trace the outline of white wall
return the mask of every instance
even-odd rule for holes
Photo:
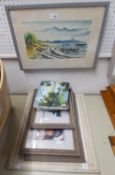
[[[66,81],[70,82],[72,87],[74,91],[78,92],[89,93],[98,93],[103,89],[111,82],[108,81],[110,81],[107,76],[108,71],[108,67],[109,63],[108,59],[104,59],[102,60],[98,60],[96,66],[97,67],[93,70],[48,70],[41,70],[34,72],[24,73],[26,72],[21,71],[17,60],[4,60],[4,62],[7,78],[11,94],[12,93],[24,93],[29,91],[34,88],[37,88],[41,80],[49,80]]]

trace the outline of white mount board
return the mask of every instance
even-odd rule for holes
[[[71,2],[69,3],[75,2],[79,2],[76,0],[72,1],[66,0],[47,0],[43,2],[43,0],[6,0],[1,0],[0,3],[0,57],[3,58],[12,58],[16,57],[15,47],[14,46],[10,30],[7,19],[5,11],[5,5],[23,5],[36,4],[59,3],[63,2],[61,3]],[[98,57],[110,57],[112,53],[112,49],[113,43],[115,39],[115,0],[111,0],[108,14],[107,19],[103,36],[101,46]],[[83,1],[86,2],[86,0]],[[96,0],[94,1],[98,2]]]

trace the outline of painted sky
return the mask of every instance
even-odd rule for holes
[[[74,21],[46,21],[42,22],[38,21],[24,21],[23,23],[24,31],[29,32],[31,32],[35,34],[39,40],[44,40],[42,41],[51,40],[68,40],[73,39],[87,42],[88,39],[90,34],[91,28],[92,20],[76,20]]]

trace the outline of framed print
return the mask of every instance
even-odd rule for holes
[[[77,152],[77,143],[75,139],[75,137],[72,130],[54,129],[29,129],[27,132],[26,136],[24,140],[23,150],[24,154],[41,155],[59,155],[61,156],[63,151],[63,155],[69,156],[79,155],[79,148]]]
[[[76,120],[73,107],[72,96],[72,90],[69,91],[69,109],[67,110],[47,110],[35,109],[33,108],[35,93],[36,95],[36,89],[34,92],[33,99],[31,105],[30,114],[29,112],[30,124],[30,128],[33,129],[40,129],[47,128],[45,129],[50,128],[55,129],[55,128],[59,129],[60,127],[60,129],[67,128],[65,129],[75,128],[75,120]]]
[[[31,155],[31,156],[26,155],[26,156],[20,153],[22,140],[23,140],[23,136],[25,131],[27,127],[28,117],[28,109],[30,109],[31,101],[34,92],[30,92],[28,95],[25,108],[24,107],[24,112],[22,116],[20,116],[20,123],[17,134],[15,134],[13,141],[12,148],[9,155],[7,159],[6,166],[8,169],[22,171],[41,171],[45,172],[46,171],[55,173],[59,172],[64,173],[79,173],[77,174],[83,173],[88,174],[86,173],[100,174],[100,172],[101,172],[94,145],[92,135],[91,136],[92,131],[90,127],[89,118],[87,110],[85,103],[85,98],[84,100],[83,94],[76,94],[76,95],[78,110],[77,120],[79,121],[80,132],[81,139],[83,144],[83,148],[85,156],[85,163],[79,163],[78,159],[75,156],[74,158],[69,156],[70,157],[64,156],[59,159],[58,156],[57,156],[53,156],[49,158],[49,156],[39,156],[39,158]],[[55,157],[57,158],[57,163],[55,158],[55,161],[54,159]],[[64,159],[65,157],[65,160],[61,161],[60,160]],[[74,159],[76,162],[71,161]]]
[[[26,139],[24,140],[24,144],[21,152],[24,156],[25,161],[26,160],[31,160],[36,161],[40,160],[41,161],[56,161],[64,162],[62,161],[73,162],[85,162],[85,159],[84,154],[82,149],[80,149],[81,144],[80,146],[78,143],[80,143],[76,134],[75,130],[67,129],[69,130],[63,129],[50,129],[34,130],[30,130],[30,128],[27,132]]]
[[[68,82],[60,82],[48,80],[47,81],[43,80],[42,80],[40,84],[38,89],[37,89],[34,102],[33,107],[37,109],[40,108],[38,109],[53,110],[67,110],[69,107],[68,100],[69,102],[69,97],[70,83]]]
[[[76,113],[74,111],[75,118],[74,122],[75,126],[74,128],[43,128],[31,129],[30,126],[30,118],[32,118],[28,115],[31,113],[31,106],[34,96],[34,92],[36,91],[33,91],[29,104],[29,108],[27,104],[25,116],[26,114],[26,121],[25,119],[26,124],[23,124],[23,133],[20,137],[20,144],[19,142],[20,148],[20,155],[24,157],[25,160],[42,161],[46,161],[50,162],[52,161],[59,162],[57,161],[64,162],[85,162],[85,158],[82,141],[80,132],[79,121],[78,121]],[[72,102],[71,104],[74,105],[73,102],[74,104],[73,98],[71,98]]]
[[[41,110],[37,110],[35,116],[34,122],[37,123],[43,124],[46,123],[48,124],[53,123],[51,124],[57,123],[61,124],[62,123],[68,123],[69,125],[70,121],[69,112],[67,111],[49,111]]]
[[[106,2],[99,2],[77,3],[51,4],[26,6],[7,6],[6,11],[10,27],[16,50],[17,56],[19,59],[20,65],[23,70],[50,69],[62,69],[85,68],[91,68],[94,66],[95,60],[98,54],[103,31],[104,27],[105,20],[108,8],[109,2],[105,1]]]
[[[69,111],[70,110],[64,111],[56,111],[52,110],[54,111],[37,110],[33,110],[32,113],[31,123],[30,127],[35,129],[36,128],[55,128],[53,127],[58,128],[72,128],[74,123],[73,122],[73,118],[71,117],[73,117]]]

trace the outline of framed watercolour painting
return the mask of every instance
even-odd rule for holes
[[[34,108],[35,97],[36,95],[37,90],[34,90],[34,91],[31,102],[30,111],[28,114],[29,115],[30,123],[30,128],[33,129],[46,129],[44,128],[49,129],[49,128],[56,129],[54,128],[61,129],[67,128],[70,129],[75,128],[75,124],[76,118],[73,107],[72,88],[70,91],[69,89],[69,109],[67,110],[46,110],[38,109]]]
[[[91,68],[94,66],[96,57],[97,57],[104,27],[105,20],[109,3],[110,2],[104,2],[73,3],[57,4],[52,4],[25,6],[7,6],[6,11],[14,43],[17,55],[19,59],[20,64],[21,68],[25,70],[44,69],[62,69],[85,68]]]
[[[38,109],[51,110],[67,110],[69,107],[69,99],[70,83],[66,82],[60,82],[48,80],[46,81],[47,80],[42,80],[37,91],[36,92],[34,103],[33,107],[37,109],[40,108]]]

